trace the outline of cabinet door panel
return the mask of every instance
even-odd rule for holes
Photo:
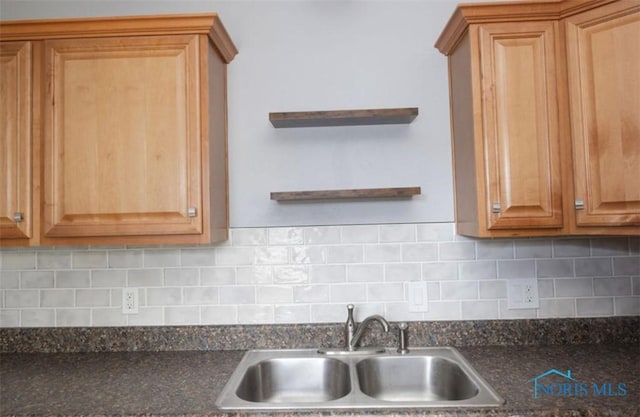
[[[578,226],[599,226],[640,225],[640,1],[614,3],[598,10],[569,18],[566,25],[570,99],[575,172],[575,199],[584,201],[584,209],[576,211],[576,222]]]
[[[31,104],[32,96],[31,69],[32,63],[30,42],[5,42],[0,45],[0,238],[31,238],[32,232],[31,181],[32,177],[31,156]],[[16,222],[13,217],[17,214],[22,215],[22,221]]]
[[[486,171],[487,193],[487,221],[490,229],[541,228],[561,228],[563,224],[558,128],[558,115],[555,46],[555,22],[522,22],[481,25],[479,31],[483,118],[483,135]]]
[[[180,234],[198,234],[202,232],[202,207],[201,184],[202,152],[201,148],[198,37],[186,36],[57,40],[44,43],[48,80],[45,117],[45,204],[44,217],[46,236],[90,236]]]

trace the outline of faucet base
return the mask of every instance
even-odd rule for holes
[[[354,350],[348,350],[345,348],[322,348],[318,349],[318,353],[330,356],[333,355],[339,356],[356,355],[362,356],[363,355],[373,355],[383,353],[386,351],[384,347],[359,347]]]

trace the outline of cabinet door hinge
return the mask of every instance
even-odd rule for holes
[[[501,211],[501,204],[498,202],[494,202],[492,205],[492,213],[500,213]]]
[[[196,217],[197,215],[197,209],[194,207],[189,207],[187,211],[188,218],[189,217]]]
[[[585,207],[584,200],[580,199],[576,199],[575,202],[575,209],[578,210],[583,210]]]

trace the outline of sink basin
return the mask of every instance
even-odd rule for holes
[[[405,356],[391,357],[387,356],[365,359],[356,364],[357,375],[361,390],[364,394],[381,400],[397,402],[416,401],[455,401],[468,399],[477,396],[479,389],[457,363],[439,356]]]
[[[327,356],[314,349],[282,350],[253,350],[246,353],[216,400],[216,405],[221,409],[249,410],[342,409],[416,408],[429,407],[497,407],[505,402],[472,367],[455,348],[412,348],[408,354],[400,355],[390,348],[373,355],[369,350],[362,353],[352,352],[348,355]]]
[[[238,386],[236,393],[238,398],[251,402],[280,403],[314,403],[330,401],[343,397],[351,391],[349,368],[345,363],[334,359],[319,357],[294,357],[292,358],[276,358],[264,360],[248,368]]]

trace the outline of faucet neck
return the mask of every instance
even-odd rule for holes
[[[366,318],[358,325],[356,327],[355,333],[351,339],[348,339],[348,346],[349,350],[354,350],[358,347],[360,340],[367,325],[369,323],[372,321],[376,321],[381,324],[385,332],[389,332],[389,323],[382,316],[378,315],[373,315]]]

